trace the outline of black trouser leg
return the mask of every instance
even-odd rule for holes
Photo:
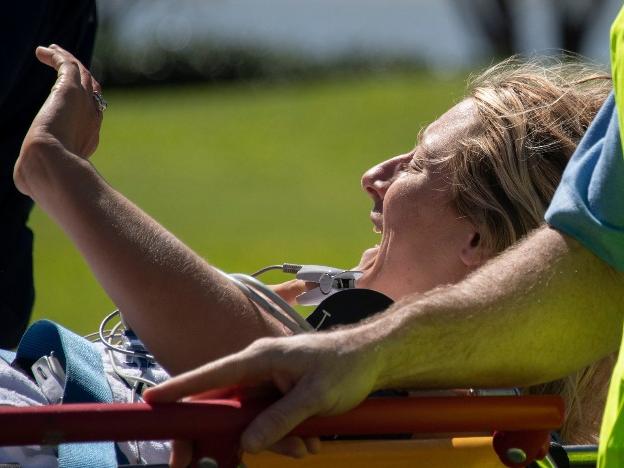
[[[10,2],[3,2],[0,15],[0,282],[0,348],[10,348],[16,346],[28,323],[34,300],[34,293],[32,269],[32,234],[26,225],[33,201],[17,192],[12,179],[13,167],[25,135],[34,117],[47,96],[56,76],[55,72],[35,59],[34,51],[37,45],[58,44],[70,51],[88,66],[92,55],[97,20],[94,0],[21,0]]]

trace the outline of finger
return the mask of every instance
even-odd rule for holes
[[[174,440],[172,443],[172,450],[169,463],[171,468],[184,468],[189,466],[191,462],[192,458],[192,446],[191,442],[184,440]]]
[[[184,398],[184,401],[190,401],[218,399],[232,399],[240,397],[241,389],[235,386],[236,387],[229,387],[216,389],[212,389],[207,391],[195,394]]]
[[[37,57],[44,63],[59,71],[62,65],[69,64],[78,71],[78,61],[70,54],[58,46],[53,44],[48,47],[38,47],[36,51]]]
[[[92,89],[93,91],[101,94],[102,92],[102,88],[100,84],[96,79],[91,76],[91,83]]]
[[[274,385],[266,385],[258,384],[258,385],[242,387],[238,386],[227,387],[210,390],[192,395],[188,397],[183,398],[182,401],[202,401],[214,399],[256,400],[275,400],[283,395],[277,390]]]
[[[93,92],[92,82],[92,78],[91,74],[85,66],[72,54],[70,52],[55,44],[53,44],[49,47],[55,52],[55,54],[62,58],[63,62],[68,64],[72,64],[75,66],[77,66],[80,74],[80,81],[83,88],[89,92]]]
[[[267,448],[286,436],[293,428],[309,417],[318,412],[318,405],[317,400],[310,396],[308,387],[302,380],[287,394],[256,417],[242,434],[241,443],[244,450],[252,453],[256,453]]]
[[[295,279],[279,284],[273,286],[274,291],[279,295],[287,302],[292,305],[296,303],[296,297],[305,292],[313,289],[318,286],[316,283],[309,282],[305,282],[302,280]]]
[[[290,304],[294,304],[296,296],[303,292],[303,288],[299,287],[299,283],[304,283],[299,280],[291,280],[286,282],[272,286],[273,290],[285,301]]]
[[[55,69],[53,58],[54,51],[47,47],[40,46],[36,48],[35,54],[39,61]]]
[[[305,442],[302,438],[294,436],[289,436],[279,441],[271,447],[271,451],[277,453],[295,458],[302,458],[308,455],[308,451],[307,446]]]
[[[37,47],[36,52],[37,58],[43,63],[55,69],[60,79],[65,77],[75,84],[81,83],[82,84],[80,71],[77,60],[70,60],[67,56],[63,54],[62,50],[52,45],[49,47]],[[69,54],[72,59],[74,57]]]
[[[236,354],[231,355],[175,377],[155,387],[146,390],[143,395],[146,401],[150,403],[176,401],[183,397],[224,387],[228,387],[238,384],[244,385],[257,383],[268,380],[272,369],[270,360],[262,357],[255,352],[244,350]]]
[[[78,63],[78,67],[79,67],[81,83],[83,87],[87,92],[91,93],[93,92],[92,77],[90,72],[79,62]]]
[[[316,454],[320,453],[322,444],[320,438],[316,437],[307,437],[303,439],[303,440],[306,446],[307,450],[309,454]]]

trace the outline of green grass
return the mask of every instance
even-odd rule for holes
[[[371,204],[358,185],[361,173],[375,163],[412,147],[419,129],[447,109],[462,93],[462,80],[443,80],[421,75],[399,75],[373,78],[346,78],[286,85],[241,85],[224,87],[204,86],[106,92],[109,103],[99,148],[92,161],[109,182],[212,263],[228,271],[249,272],[266,265],[286,261],[325,264],[348,267],[356,263],[362,250],[377,242],[367,215]],[[94,330],[104,314],[114,308],[72,245],[58,228],[37,209],[30,220],[36,235],[35,262],[37,296],[34,318],[50,317],[82,333]],[[268,276],[269,280],[278,281],[282,275]]]

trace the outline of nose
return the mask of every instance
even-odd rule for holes
[[[383,200],[388,189],[400,173],[402,167],[411,157],[411,153],[397,156],[382,162],[372,167],[363,174],[361,181],[362,188],[374,199]]]

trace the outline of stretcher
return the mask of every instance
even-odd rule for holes
[[[67,404],[38,407],[0,407],[0,445],[52,445],[71,442],[179,439],[192,441],[194,449],[194,466],[206,467],[233,468],[243,463],[250,468],[285,467],[341,467],[354,464],[369,467],[460,467],[475,468],[504,467],[520,468],[546,456],[549,450],[551,432],[561,427],[564,419],[564,404],[559,396],[421,396],[394,398],[370,398],[348,413],[341,415],[311,418],[294,429],[291,434],[301,436],[331,436],[338,440],[324,441],[321,453],[297,460],[266,452],[257,455],[241,454],[239,441],[241,432],[253,418],[271,402],[266,400],[208,400],[151,405],[142,403],[124,404]],[[342,440],[341,436],[358,436],[356,440]]]

